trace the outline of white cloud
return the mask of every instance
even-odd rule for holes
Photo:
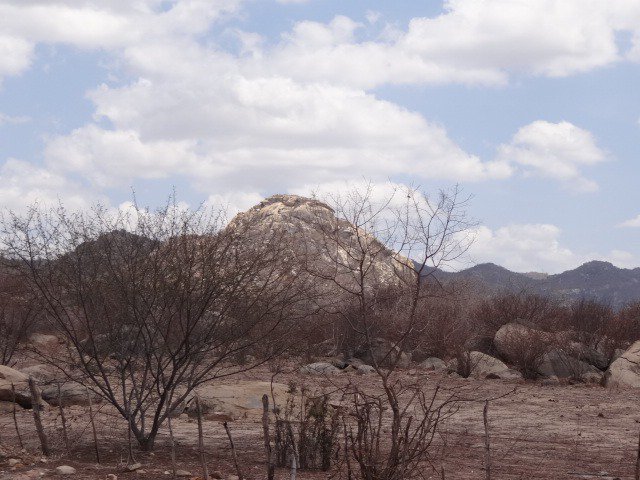
[[[561,181],[571,189],[582,192],[590,192],[598,189],[598,185],[593,181],[582,176],[581,168],[595,165],[607,160],[607,155],[596,145],[596,141],[591,133],[568,122],[553,123],[545,121],[536,121],[519,129],[509,144],[504,144],[499,147],[498,160],[505,162],[512,162],[520,166],[526,174],[537,175],[552,178]]]
[[[28,123],[32,119],[27,116],[11,116],[0,112],[0,126],[8,124],[16,125],[21,124]]]
[[[47,162],[51,167],[81,173],[101,185],[115,184],[134,177],[157,178],[178,175],[188,178],[203,189],[213,189],[224,184],[228,190],[240,188],[256,191],[296,188],[311,181],[325,183],[351,176],[357,178],[364,176],[378,180],[400,175],[470,181],[507,177],[511,168],[502,162],[483,162],[477,157],[466,153],[451,140],[443,127],[428,122],[422,116],[358,90],[321,84],[301,85],[285,78],[249,78],[229,72],[223,78],[199,76],[202,65],[196,62],[167,78],[154,75],[154,80],[142,80],[121,88],[101,87],[90,95],[96,106],[96,117],[108,119],[114,127],[113,132],[91,124],[51,141],[46,150]]]
[[[170,3],[160,0],[112,0],[108,2],[96,2],[88,0],[0,0],[0,78],[23,73],[32,63],[35,44],[66,44],[85,49],[101,49],[117,52],[144,42],[155,43],[191,37],[205,33],[213,21],[228,13],[236,11],[242,0],[175,0]]]
[[[297,23],[276,47],[261,52],[259,64],[252,67],[285,75],[300,81],[325,81],[362,88],[372,88],[384,84],[428,84],[432,83],[505,84],[512,75],[562,77],[577,74],[606,66],[622,60],[640,60],[640,11],[635,0],[612,2],[605,0],[450,0],[445,2],[444,12],[438,16],[413,18],[405,30],[387,24],[379,31],[339,16],[327,24],[305,21]],[[621,52],[615,38],[619,32],[634,32],[634,48]],[[366,13],[369,26],[377,24],[378,16]],[[358,31],[363,31],[364,41],[358,38]],[[349,34],[344,36],[345,26]]]
[[[512,224],[493,230],[485,226],[477,227],[475,234],[475,240],[467,256],[467,262],[458,266],[465,269],[475,263],[492,262],[514,271],[521,272],[543,272],[552,274],[575,268],[583,263],[593,260],[599,260],[608,261],[620,267],[632,267],[637,265],[638,259],[631,253],[619,250],[613,250],[607,253],[597,252],[576,252],[561,244],[562,231],[559,227],[549,224]]]
[[[639,228],[640,226],[640,215],[622,222],[618,225],[618,227]]]
[[[16,211],[21,211],[37,202],[42,205],[51,206],[61,203],[71,210],[75,210],[88,207],[90,202],[101,197],[84,189],[79,185],[58,174],[52,172],[44,168],[37,167],[27,162],[9,158],[0,168],[0,204],[5,208]]]

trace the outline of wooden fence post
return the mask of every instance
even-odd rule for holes
[[[490,449],[490,445],[488,425],[488,409],[489,403],[487,399],[484,404],[483,413],[483,418],[485,434],[484,438],[485,444],[485,480],[491,480],[491,468]]]
[[[202,413],[199,398],[196,394],[195,400],[197,412],[198,426],[198,442],[200,458],[201,463],[203,471],[204,480],[209,480],[209,476],[205,453],[204,448],[203,427],[202,422]]]
[[[17,420],[16,405],[16,396],[15,387],[13,383],[11,383],[12,395],[12,412],[14,424],[19,443],[20,448],[23,449],[24,447]]]
[[[40,441],[42,451],[45,456],[49,456],[50,452],[46,435],[43,425],[41,415],[41,411],[42,401],[40,393],[35,383],[34,379],[30,376],[28,381],[31,397],[32,408],[36,430]]]
[[[267,474],[267,480],[273,480],[275,473],[275,466],[273,462],[273,459],[270,441],[269,424],[269,400],[268,395],[264,394],[262,398],[263,408],[263,414],[262,418],[263,428],[264,442],[266,458]]]
[[[91,395],[87,387],[85,387],[87,397],[88,401],[90,421],[92,427],[94,446],[96,457],[97,463],[99,464],[101,463],[100,459],[100,455],[96,428],[95,423],[93,411]]]

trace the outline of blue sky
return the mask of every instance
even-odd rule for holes
[[[272,193],[332,192],[369,178],[383,191],[391,184],[411,183],[428,192],[459,183],[471,197],[470,214],[481,222],[468,262],[494,261],[514,270],[556,272],[599,258],[627,268],[640,266],[640,195],[638,191],[640,140],[640,0],[476,0],[375,2],[359,0],[108,0],[0,0],[0,201],[4,207],[22,211],[29,203],[61,201],[71,208],[83,208],[97,201],[119,209],[130,197],[132,188],[144,204],[159,205],[175,185],[180,199],[194,206],[203,201],[229,204],[231,209],[245,209]]]

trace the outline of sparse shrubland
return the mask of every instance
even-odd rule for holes
[[[62,380],[80,387],[80,395],[98,399],[143,451],[153,450],[170,417],[177,423],[182,411],[202,421],[236,419],[216,409],[225,407],[215,396],[216,383],[268,363],[274,378],[288,367],[290,375],[318,375],[323,389],[313,392],[290,387],[288,399],[278,405],[271,383],[271,408],[263,412],[267,478],[273,478],[273,467],[326,472],[336,478],[383,480],[423,478],[425,468],[435,468],[434,443],[445,437],[441,427],[466,404],[488,399],[458,385],[453,370],[463,377],[503,379],[533,380],[564,368],[566,381],[585,381],[584,373],[598,380],[617,352],[640,338],[640,304],[630,304],[619,311],[589,298],[568,305],[561,299],[525,291],[488,293],[467,282],[442,281],[437,272],[464,253],[470,242],[463,200],[455,189],[430,199],[412,190],[402,191],[380,203],[369,189],[331,199],[331,205],[286,195],[271,199],[228,223],[221,212],[207,210],[183,211],[172,201],[156,212],[137,208],[130,214],[97,208],[85,213],[31,210],[27,216],[7,215],[2,224],[6,275],[0,279],[0,347],[3,364],[14,363],[16,357],[34,359],[58,372],[51,386]],[[61,341],[53,348],[29,342],[29,335],[37,331],[54,333]],[[423,360],[436,358],[441,368],[436,374],[419,366]],[[278,216],[287,208],[295,211],[285,223]],[[300,371],[300,360],[321,365]]]

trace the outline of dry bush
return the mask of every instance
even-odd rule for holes
[[[371,480],[398,480],[418,478],[424,478],[424,471],[432,461],[431,454],[432,444],[442,422],[456,413],[459,407],[459,399],[454,391],[442,395],[438,387],[431,393],[427,393],[418,385],[405,385],[397,382],[385,388],[385,393],[380,395],[367,393],[352,384],[344,392],[343,406],[347,409],[344,414],[344,464],[339,469],[339,474],[349,479],[356,478]]]
[[[283,407],[273,407],[276,418],[274,437],[274,452],[276,467],[287,467],[295,462],[297,469],[329,471],[333,461],[338,454],[341,425],[339,417],[339,410],[330,405],[328,395],[324,394],[308,397],[304,388],[299,391],[294,384],[290,389],[290,395]]]
[[[628,304],[618,311],[614,318],[606,327],[605,335],[612,340],[616,348],[624,348],[630,344],[640,339],[640,301],[636,301]]]
[[[610,305],[593,299],[582,299],[573,304],[568,322],[569,328],[580,333],[580,340],[587,345],[595,348],[610,327],[614,319],[614,312]]]
[[[513,367],[519,371],[525,379],[536,379],[539,375],[539,370],[543,360],[544,354],[548,352],[551,347],[543,332],[532,330],[525,332],[514,331],[509,333],[504,340],[506,349],[510,352],[509,360]]]
[[[36,330],[41,316],[41,308],[19,279],[12,275],[5,274],[0,276],[0,365],[10,365],[21,344],[27,340],[30,334]]]
[[[539,326],[544,329],[553,329],[554,325],[561,323],[566,313],[558,303],[549,297],[520,291],[516,293],[506,293],[498,295],[483,301],[474,309],[473,316],[479,324],[486,326],[488,330],[494,332],[504,325],[518,319]]]
[[[413,353],[412,359],[419,362],[429,357],[447,358],[455,356],[475,342],[479,334],[475,324],[469,318],[469,303],[468,299],[459,294],[458,286],[448,286],[454,294],[449,296],[441,297],[435,296],[422,303],[418,311],[418,319],[416,331],[409,340],[408,347]]]

